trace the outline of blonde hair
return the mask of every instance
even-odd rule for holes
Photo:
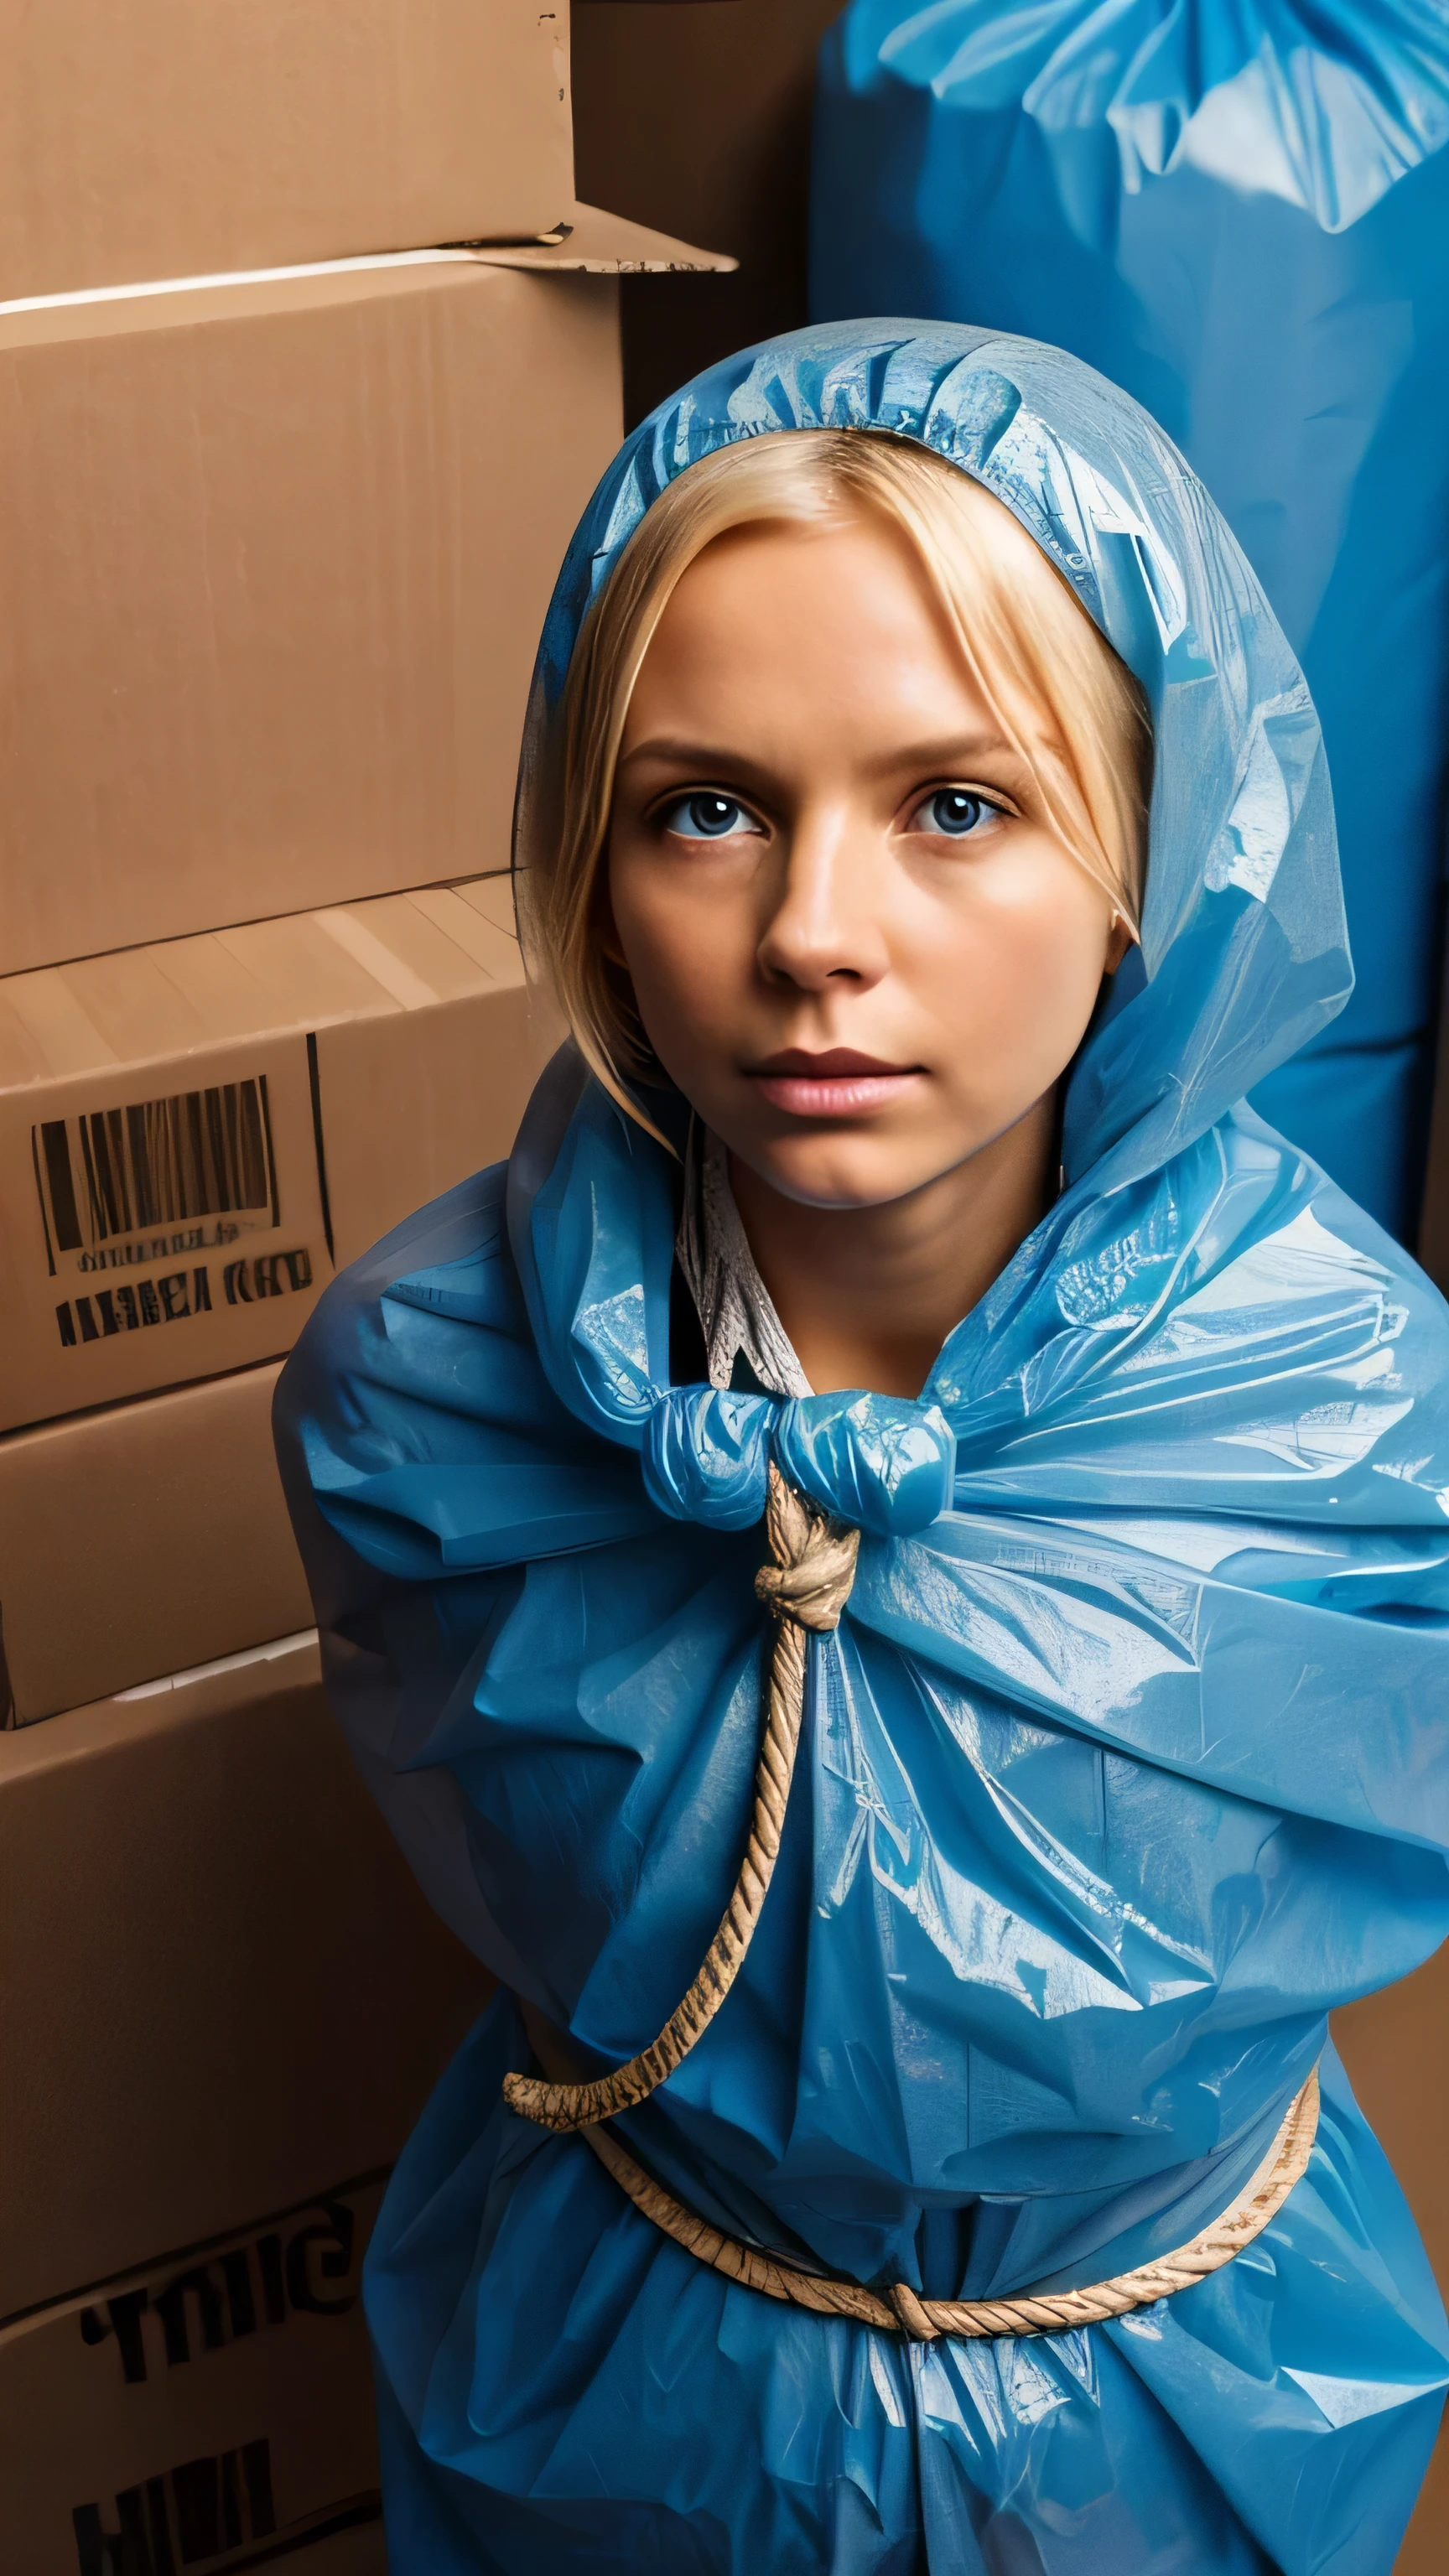
[[[877,431],[781,431],[734,443],[693,464],[667,487],[635,528],[584,620],[563,697],[521,790],[514,864],[521,937],[531,970],[550,980],[586,1062],[633,1119],[657,1133],[628,1088],[629,1080],[662,1080],[634,1006],[626,972],[605,956],[601,928],[614,774],[634,686],[673,589],[707,546],[726,533],[774,524],[826,528],[846,514],[874,513],[903,535],[926,575],[972,678],[1036,782],[1048,824],[1137,935],[1145,870],[1153,731],[1144,692],[1040,548],[1001,502],[963,471],[917,443]]]

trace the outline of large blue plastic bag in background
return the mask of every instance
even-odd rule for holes
[[[818,318],[901,311],[996,326],[1067,347],[1142,400],[1185,451],[1243,544],[1304,667],[1328,746],[1357,990],[1328,1036],[1259,1087],[1254,1103],[1390,1229],[1413,1239],[1431,1078],[1449,683],[1449,10],[1433,0],[966,0],[853,0],[822,47],[814,169],[812,303]]]

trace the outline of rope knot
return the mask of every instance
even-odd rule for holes
[[[771,1463],[765,1527],[774,1562],[761,1568],[754,1579],[757,1596],[779,1617],[787,1617],[816,1633],[834,1631],[852,1589],[861,1535],[811,1504]]]

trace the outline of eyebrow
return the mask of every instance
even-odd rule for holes
[[[905,770],[922,775],[950,775],[967,773],[982,760],[1004,757],[1018,763],[1022,757],[1007,740],[996,734],[958,735],[895,747],[867,769],[867,774],[886,775]],[[705,777],[716,773],[765,777],[767,773],[747,754],[724,745],[691,741],[676,737],[650,736],[632,746],[617,762],[620,771],[649,759]]]

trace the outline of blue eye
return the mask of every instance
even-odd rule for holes
[[[981,796],[964,790],[945,789],[936,791],[926,799],[919,811],[918,821],[921,828],[944,836],[963,837],[975,830],[986,817],[995,815],[998,811]]]
[[[758,827],[737,800],[713,791],[696,791],[668,810],[663,819],[663,829],[684,837],[696,839],[722,839],[743,833],[758,833]]]

